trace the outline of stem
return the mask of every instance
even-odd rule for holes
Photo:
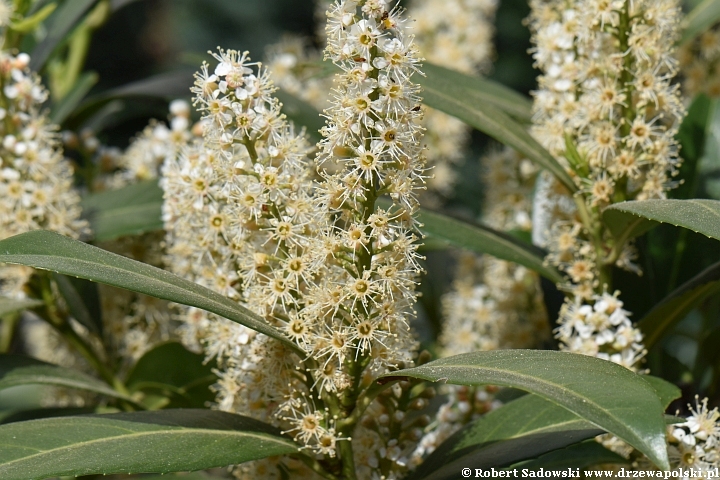
[[[13,314],[9,314],[1,318],[0,319],[0,353],[4,354],[9,352],[15,332],[15,330],[19,322],[19,314],[15,313]]]
[[[351,440],[340,440],[338,447],[342,463],[343,480],[357,480],[354,462],[354,457]]]
[[[326,470],[317,460],[306,455],[302,453],[299,453],[291,456],[298,459],[304,463],[312,470],[316,473],[325,478],[331,480],[338,480],[338,477],[326,471]]]
[[[60,314],[55,304],[55,299],[50,286],[50,281],[48,275],[42,275],[41,282],[41,294],[42,298],[45,303],[41,316],[62,335],[75,350],[82,355],[104,381],[117,391],[123,395],[129,396],[129,393],[123,382],[115,376],[113,372],[108,368],[94,350],[72,327],[65,317]],[[128,403],[125,408],[133,409]]]

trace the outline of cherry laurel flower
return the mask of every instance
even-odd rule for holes
[[[548,262],[566,274],[566,282],[559,286],[571,294],[563,309],[562,326],[556,331],[563,347],[572,351],[605,357],[631,368],[641,356],[640,335],[629,322],[620,333],[624,320],[607,328],[595,308],[608,297],[607,267],[612,264],[635,273],[642,273],[635,263],[636,255],[631,244],[615,246],[613,237],[605,230],[590,231],[589,222],[599,223],[599,213],[610,204],[633,199],[665,198],[666,192],[678,183],[674,180],[680,164],[679,147],[674,137],[685,112],[678,87],[673,80],[678,68],[673,53],[673,40],[677,37],[680,12],[677,0],[580,0],[573,2],[562,0],[532,0],[529,23],[533,36],[533,57],[541,73],[538,90],[534,94],[533,134],[571,173],[579,190],[574,199],[552,180],[542,176],[536,194],[534,238],[549,249]]]
[[[418,68],[417,55],[400,10],[380,1],[344,1],[330,6],[327,55],[343,70],[336,78],[316,166],[306,158],[310,146],[284,119],[267,71],[250,61],[246,53],[223,49],[216,53],[217,67],[203,66],[192,91],[204,122],[203,139],[192,144],[164,167],[162,185],[165,191],[164,219],[168,232],[168,264],[175,271],[242,303],[287,335],[303,354],[299,355],[278,342],[236,324],[193,309],[184,309],[186,341],[218,360],[217,407],[269,421],[293,436],[302,446],[331,464],[346,461],[336,451],[351,442],[361,479],[376,474],[395,475],[407,470],[407,459],[420,435],[418,429],[398,430],[406,409],[422,408],[423,401],[403,392],[391,401],[371,402],[365,415],[350,420],[336,402],[354,398],[388,368],[412,365],[416,345],[406,320],[413,312],[419,256],[416,251],[413,216],[424,177],[418,87],[409,81]],[[276,478],[282,470],[297,478],[312,478],[316,474],[292,459],[275,459],[243,465],[235,470],[239,478]],[[380,208],[374,204],[383,194],[391,197],[390,207]]]

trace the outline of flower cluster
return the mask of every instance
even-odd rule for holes
[[[420,54],[430,62],[468,74],[479,73],[487,73],[490,69],[494,51],[492,40],[494,32],[493,22],[498,2],[494,0],[416,0],[409,5],[409,14],[415,21],[413,29]],[[428,186],[431,191],[446,197],[451,195],[456,179],[455,169],[462,163],[469,138],[469,128],[460,121],[441,112],[430,109],[426,114],[423,124],[427,129],[425,140],[428,147],[428,164],[433,167],[433,175],[428,181]],[[437,198],[429,198],[423,201],[437,201]]]
[[[266,70],[249,61],[246,53],[220,50],[215,56],[219,63],[213,72],[204,64],[193,89],[196,104],[203,115],[203,138],[186,146],[177,157],[165,162],[161,184],[165,192],[163,215],[167,232],[167,265],[176,272],[246,305],[274,325],[305,340],[311,338],[297,316],[305,304],[305,297],[313,283],[315,265],[323,259],[317,231],[325,224],[313,198],[312,168],[306,157],[310,146],[283,118]],[[289,429],[294,425],[306,425],[303,442],[334,451],[335,438],[323,410],[307,409],[312,403],[306,384],[296,375],[294,367],[302,360],[278,343],[249,329],[197,309],[181,309],[183,339],[190,348],[204,349],[207,356],[218,360],[217,408],[241,412]],[[266,460],[240,467],[236,473],[247,478],[276,478],[279,460]],[[283,467],[301,478],[308,473],[303,466],[282,459]],[[297,416],[293,406],[308,414]]]
[[[669,456],[671,471],[677,471],[677,475],[672,476],[685,480],[692,478],[705,477],[720,466],[720,413],[717,408],[708,409],[708,399],[704,398],[701,402],[696,395],[695,406],[688,405],[690,413],[684,422],[668,425],[667,435]],[[639,452],[629,448],[629,456],[637,458],[633,463],[633,469],[638,471],[645,470],[653,470],[657,468],[649,459]],[[684,475],[688,472],[692,472],[692,476]]]
[[[440,341],[446,351],[452,354],[503,348],[526,348],[537,345],[547,322],[537,276],[524,267],[492,258],[482,258],[467,254],[460,257],[460,264],[452,291],[443,297],[445,327]],[[528,161],[509,148],[490,154],[483,158],[485,194],[483,220],[485,224],[502,231],[516,230],[527,231],[531,229],[532,206],[530,202],[538,170]]]
[[[502,348],[534,348],[550,336],[538,276],[524,267],[490,257],[480,257],[470,253],[459,255],[456,277],[451,290],[442,297],[444,323],[439,342],[444,356],[477,351],[495,350]],[[483,222],[499,230],[530,231],[532,207],[530,202],[538,170],[534,166],[511,149],[506,148],[482,157],[485,192]],[[494,388],[444,386],[449,401],[441,407],[434,423],[430,425],[415,455],[416,463],[469,421],[501,404],[493,396]]]
[[[560,286],[576,298],[567,301],[563,311],[563,325],[557,332],[564,348],[584,353],[603,352],[610,342],[622,348],[607,354],[609,358],[627,366],[633,365],[641,351],[639,332],[632,330],[629,321],[619,344],[616,335],[624,321],[620,321],[610,330],[590,325],[577,330],[578,318],[590,315],[592,322],[600,319],[592,303],[607,301],[613,265],[641,274],[634,262],[636,256],[632,245],[615,239],[603,225],[600,213],[608,205],[625,200],[663,198],[676,183],[673,179],[679,168],[678,144],[674,137],[685,111],[673,78],[677,71],[677,63],[673,56],[672,42],[677,36],[680,11],[677,0],[647,1],[537,0],[531,2],[532,12],[529,21],[535,45],[533,55],[541,74],[534,104],[533,134],[569,171],[579,191],[573,198],[545,177],[536,192],[537,224],[535,238],[542,239],[550,252],[546,260],[567,275],[567,282]]]
[[[207,355],[219,359],[218,407],[258,417],[278,425],[331,466],[340,463],[343,469],[355,459],[362,479],[379,470],[386,476],[403,470],[421,432],[403,420],[405,410],[423,408],[427,401],[399,385],[353,413],[353,403],[372,383],[373,379],[390,368],[412,365],[415,345],[407,320],[413,313],[415,281],[419,271],[412,214],[417,207],[417,191],[422,187],[424,167],[420,140],[418,87],[409,81],[419,62],[399,10],[379,1],[356,2],[348,0],[334,4],[329,11],[327,55],[343,70],[337,79],[319,156],[320,183],[313,183],[314,165],[306,160],[309,145],[285,122],[266,71],[249,63],[247,55],[228,50],[214,54],[219,63],[212,73],[205,64],[193,90],[205,123],[203,141],[191,145],[176,160],[166,163],[162,184],[165,191],[164,219],[168,230],[168,263],[174,270],[247,305],[290,338],[305,355],[300,356],[272,339],[193,309],[186,310],[186,337],[202,345]],[[288,459],[273,459],[242,466],[236,473],[243,478],[274,478],[280,470],[291,471],[294,479],[312,475],[303,465]],[[375,206],[381,196],[390,196],[390,207]],[[337,450],[349,447],[352,454],[337,455]]]
[[[623,302],[617,298],[618,292],[613,295],[606,293],[592,297],[593,305],[585,304],[578,298],[572,303],[565,303],[560,311],[559,326],[556,331],[556,338],[560,341],[561,349],[605,359],[637,371],[640,360],[646,353],[642,344],[642,334],[632,323],[629,317],[629,312],[623,309]]]
[[[666,191],[673,186],[679,163],[677,142],[673,137],[685,112],[676,87],[672,82],[677,69],[668,39],[676,38],[679,10],[676,0],[650,1],[613,1],[583,0],[569,6],[566,1],[534,2],[530,23],[535,44],[534,57],[543,74],[539,78],[539,90],[535,93],[533,134],[543,145],[571,170],[582,193],[586,209],[597,210],[615,202],[630,199],[664,198]],[[572,281],[574,293],[586,297],[603,288],[596,272],[598,250],[582,241],[587,235],[577,221],[567,225],[560,225],[552,238],[579,236],[580,241],[568,248],[551,249],[550,261],[568,274]],[[618,259],[621,263],[632,255],[627,251]]]
[[[98,185],[93,186],[96,190],[115,189],[142,181],[159,178],[161,167],[166,160],[175,158],[183,147],[192,142],[199,134],[200,128],[191,128],[190,119],[190,106],[185,100],[175,100],[169,104],[170,115],[168,125],[162,122],[152,121],[131,143],[125,151],[118,155],[112,155],[110,163],[106,160],[101,169],[110,173],[97,177]],[[101,148],[101,153],[107,151],[107,148]]]
[[[683,78],[683,89],[685,94],[690,97],[703,93],[712,98],[720,98],[720,21],[699,36],[683,45],[678,52],[678,58]]]
[[[0,76],[2,83],[0,94],[0,181],[0,239],[36,229],[47,229],[76,238],[87,232],[87,225],[80,217],[79,196],[73,187],[72,167],[63,157],[55,129],[41,110],[42,103],[47,99],[48,93],[40,83],[39,77],[28,70],[29,56],[23,53],[15,55],[0,50]],[[24,267],[2,265],[0,269],[0,296],[11,297],[24,297],[23,288],[33,270]]]
[[[672,466],[684,469],[692,468],[705,473],[712,471],[720,465],[720,415],[717,407],[711,410],[707,407],[708,399],[704,398],[701,402],[696,396],[696,407],[688,406],[691,413],[685,422],[677,424],[671,426],[669,453]]]

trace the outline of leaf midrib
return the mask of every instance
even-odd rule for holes
[[[582,403],[596,406],[600,411],[604,412],[624,429],[633,433],[638,439],[643,440],[635,430],[631,429],[625,425],[614,415],[610,415],[610,411],[594,402],[589,398],[580,396],[576,394],[571,390],[564,386],[541,378],[526,374],[519,373],[511,370],[505,370],[494,367],[479,367],[476,365],[454,364],[442,364],[437,367],[456,367],[461,368],[484,369],[500,373],[512,377],[517,377],[523,379],[530,379],[531,382],[544,384],[557,387],[560,391],[575,399],[579,399]],[[532,392],[557,405],[566,409],[576,415],[582,415],[562,404],[538,392]],[[600,425],[588,419],[587,421],[599,428],[604,429]]]
[[[39,453],[2,463],[0,463],[0,470],[8,466],[43,455],[64,451],[70,451],[74,449],[79,449],[87,445],[96,444],[101,444],[107,442],[129,440],[145,436],[158,435],[182,435],[202,433],[207,433],[219,436],[228,436],[251,437],[263,440],[271,441],[280,445],[290,446],[290,440],[279,439],[268,434],[261,434],[236,431],[223,431],[182,427],[173,427],[179,430],[158,430],[147,432],[139,432],[119,426],[107,425],[100,425],[100,427],[115,428],[129,432],[125,435],[121,433],[115,436],[75,443],[69,446],[64,446],[46,450],[41,450]],[[21,445],[20,448],[36,448]],[[70,423],[66,426],[77,426]]]
[[[68,261],[76,262],[80,266],[89,266],[95,268],[99,265],[117,272],[128,273],[132,275],[138,275],[158,285],[161,281],[141,271],[132,271],[99,261],[90,261],[74,257],[58,257],[58,255],[48,254],[10,254],[6,253],[1,255],[20,259],[47,258],[57,261],[58,258]],[[242,307],[231,302],[222,302],[214,297],[219,294],[210,290],[212,297],[200,294],[186,287],[174,283],[175,278],[169,277],[166,283],[184,291],[180,293],[186,293],[189,291],[194,295],[206,301],[210,301],[215,305],[227,308],[233,311]],[[249,318],[252,322],[253,326],[247,325],[251,328],[284,343],[297,351],[297,346],[282,336],[279,331],[275,332],[272,328],[240,310],[239,313]],[[59,272],[51,268],[34,266],[34,268]],[[97,280],[93,280],[121,288],[125,288],[108,282]],[[11,260],[2,259],[6,263],[18,263]],[[159,270],[158,274],[162,275],[167,272]]]

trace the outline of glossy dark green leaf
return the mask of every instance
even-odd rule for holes
[[[664,410],[671,404],[671,402],[680,397],[682,393],[680,389],[675,385],[661,378],[650,375],[643,375],[642,379],[649,383],[654,390]]]
[[[688,113],[681,124],[677,137],[681,147],[680,152],[683,161],[680,167],[679,178],[683,179],[682,183],[668,193],[671,198],[682,199],[696,198],[699,185],[699,175],[703,175],[700,169],[701,160],[705,152],[705,146],[707,141],[708,131],[711,125],[716,102],[705,95],[700,93],[694,100],[688,109]]]
[[[156,180],[147,180],[118,189],[87,195],[81,202],[84,211],[84,215],[89,221],[96,241],[106,241],[129,235],[136,235],[151,231],[162,230],[163,226],[161,215],[163,192]]]
[[[89,391],[117,398],[128,400],[128,398],[114,390],[105,383],[76,370],[66,368],[51,364],[29,357],[18,355],[0,355],[0,390],[23,385],[47,385]]]
[[[68,35],[82,20],[85,15],[99,0],[71,0],[64,2],[53,14],[49,20],[51,22],[46,37],[35,47],[30,55],[30,69],[37,71],[43,70],[42,69],[52,53],[60,44],[64,42]]]
[[[587,441],[545,454],[536,459],[523,462],[511,467],[518,469],[518,474],[522,476],[522,469],[538,471],[541,468],[547,471],[563,471],[568,473],[567,479],[570,473],[577,474],[580,479],[579,470],[599,465],[623,465],[631,463],[627,459],[605,448],[595,440],[587,440]]]
[[[120,99],[128,100],[135,99],[147,103],[148,100],[159,100],[166,108],[167,102],[177,98],[189,97],[189,89],[192,85],[195,69],[184,69],[165,72],[94,95],[82,102],[80,106],[76,109],[68,120],[68,125],[74,128],[83,125],[105,109]]]
[[[98,81],[99,77],[97,73],[93,72],[85,72],[80,76],[75,84],[65,97],[53,106],[50,113],[50,120],[55,124],[61,125],[67,117],[71,114]]]
[[[141,391],[149,393],[157,393],[169,398],[168,407],[201,408],[208,402],[214,400],[215,394],[208,388],[218,380],[213,371],[213,364],[204,362],[204,356],[188,351],[178,342],[168,342],[157,346],[145,353],[133,367],[126,380],[126,385],[130,391]]]
[[[21,311],[28,309],[35,308],[44,304],[42,301],[34,299],[16,299],[4,298],[0,297],[0,317],[4,316],[4,315]]]
[[[716,0],[705,0],[694,8],[685,18],[683,22],[683,30],[680,44],[684,44],[692,40],[709,28],[720,19],[720,3]]]
[[[424,76],[417,76],[417,82],[424,87],[429,88],[442,89],[448,87],[463,91],[462,98],[473,98],[480,102],[488,103],[521,122],[530,123],[532,116],[532,103],[530,99],[498,82],[485,78],[466,74],[426,62],[422,68]]]
[[[50,418],[66,416],[76,416],[78,415],[94,413],[94,409],[85,407],[53,407],[49,408],[43,408],[24,410],[10,414],[2,418],[0,424],[5,424],[33,420],[45,418]]]
[[[422,94],[424,103],[428,106],[434,108],[457,118],[471,126],[485,133],[498,141],[515,149],[533,162],[552,173],[562,184],[572,192],[577,191],[577,187],[563,166],[529,134],[526,128],[487,100],[474,96],[469,96],[466,89],[440,77],[432,76],[421,80],[423,88]]]
[[[684,318],[694,308],[711,295],[720,292],[720,263],[716,263],[682,285],[672,292],[652,309],[644,318],[639,321],[638,326],[644,334],[643,342],[648,349],[655,345],[675,324]]]
[[[229,465],[297,451],[297,447],[290,439],[281,436],[275,428],[253,419],[218,411],[187,409],[54,418],[16,423],[0,426],[0,444],[4,445],[0,452],[0,478],[7,480],[41,479],[55,476],[124,473],[160,473],[198,470]]]
[[[103,326],[99,296],[96,284],[80,279],[68,277],[64,275],[53,273],[52,276],[56,283],[59,292],[65,301],[69,311],[73,318],[86,327],[92,332],[98,334],[102,334]]]
[[[49,231],[37,230],[14,236],[0,241],[0,262],[25,265],[40,269],[48,270],[122,288],[185,305],[197,307],[227,318],[278,340],[296,351],[298,347],[288,339],[283,333],[266,323],[262,318],[231,300],[211,290],[168,272]]]
[[[612,231],[614,235],[618,236],[629,230],[633,232],[627,239],[638,235],[651,228],[657,223],[666,223],[685,228],[712,238],[720,240],[720,201],[705,199],[690,199],[686,200],[666,199],[654,199],[656,200],[632,201],[618,203],[610,206],[603,211],[603,219]]]
[[[505,467],[526,459],[530,459],[549,452],[595,436],[604,432],[596,426],[580,418],[566,409],[535,395],[526,395],[503,406],[472,422],[454,434],[444,442],[424,461],[422,465],[408,480],[444,480],[457,479],[462,467],[480,468],[484,469]]]
[[[306,102],[295,96],[283,90],[278,90],[275,94],[282,104],[282,113],[286,115],[297,127],[306,127],[309,137],[316,142],[322,139],[319,131],[325,124],[319,111]]]
[[[422,224],[421,231],[433,239],[441,240],[458,247],[491,255],[495,257],[522,265],[544,276],[555,283],[560,282],[562,278],[558,271],[552,267],[544,264],[544,250],[521,241],[507,234],[497,231],[485,226],[455,219],[449,216],[425,210],[421,210],[418,215],[418,221]]]
[[[500,351],[476,352],[439,359],[422,366],[393,372],[385,377],[409,377],[465,385],[479,385],[488,384],[518,388],[531,392],[567,409],[573,413],[630,444],[645,454],[660,468],[668,468],[668,462],[663,415],[664,409],[653,387],[640,376],[619,365],[592,357],[566,352],[531,350],[502,350]]]

